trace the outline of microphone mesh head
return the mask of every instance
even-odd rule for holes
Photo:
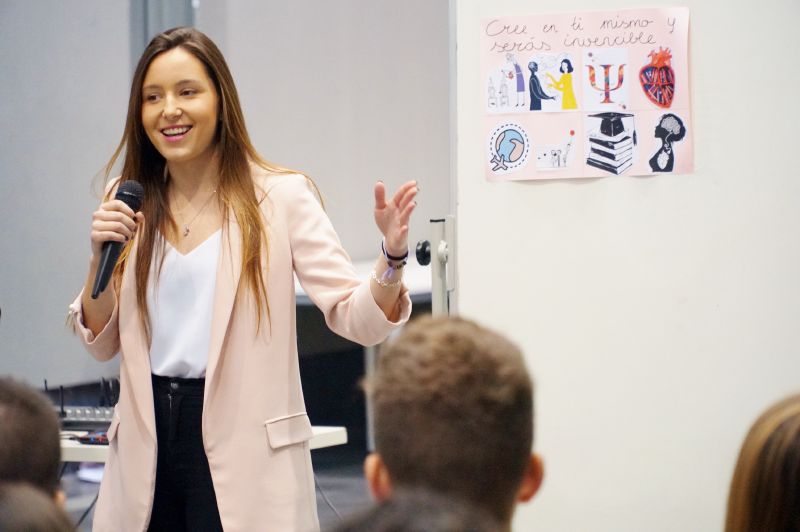
[[[143,201],[144,191],[143,187],[138,181],[132,180],[126,180],[120,184],[114,199],[121,200],[135,212],[139,210]]]

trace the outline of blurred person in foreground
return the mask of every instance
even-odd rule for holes
[[[55,501],[40,490],[29,484],[21,483],[0,483],[0,529],[4,532],[73,532],[74,526],[60,506]]]
[[[371,508],[353,517],[336,527],[333,532],[499,532],[503,529],[496,521],[479,509],[430,491],[420,489],[411,491],[397,490],[390,498],[380,502]]]
[[[543,462],[532,450],[534,421],[533,385],[520,350],[505,337],[466,319],[449,317],[433,318],[427,317],[415,321],[382,350],[375,375],[365,385],[374,407],[376,450],[365,459],[365,474],[372,496],[379,501],[390,499],[396,489],[427,489],[478,508],[491,516],[509,530],[516,503],[529,501],[539,489],[543,476]]]
[[[769,408],[755,421],[743,443],[732,479],[729,495],[725,532],[800,532],[800,393],[781,400]]]
[[[42,491],[56,502],[59,506],[63,506],[65,498],[59,482],[60,448],[59,422],[53,406],[45,396],[33,388],[23,383],[7,377],[0,377],[0,482],[25,482]]]

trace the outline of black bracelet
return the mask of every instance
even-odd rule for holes
[[[387,261],[401,262],[406,263],[409,253],[408,248],[403,256],[395,256],[389,255],[385,248],[384,240],[382,240],[381,245],[382,250],[383,254]]]

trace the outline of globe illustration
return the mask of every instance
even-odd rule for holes
[[[513,129],[506,129],[497,136],[494,147],[497,155],[507,162],[513,163],[519,160],[524,153],[525,143],[521,133]]]

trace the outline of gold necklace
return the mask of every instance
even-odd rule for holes
[[[189,222],[183,224],[183,229],[182,236],[185,237],[189,235],[190,231],[190,226],[196,219],[205,209],[209,204],[216,193],[216,189],[214,189],[207,200],[203,205],[192,218]]]

